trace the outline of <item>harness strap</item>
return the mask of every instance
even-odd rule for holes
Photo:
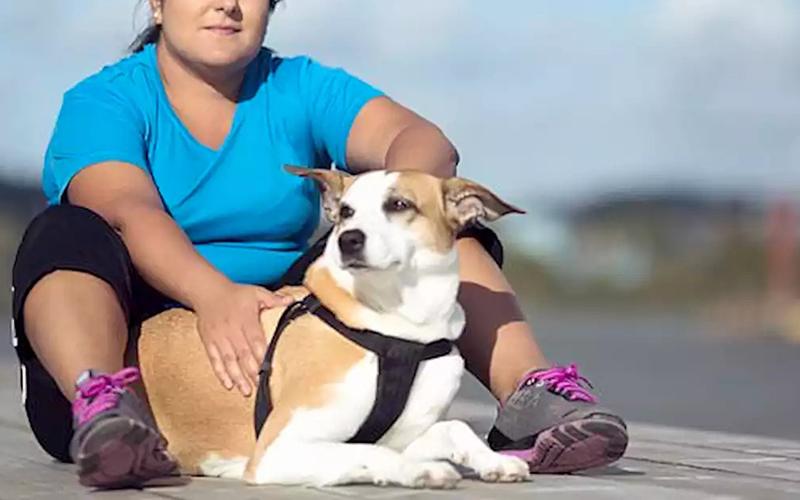
[[[351,443],[375,443],[387,432],[400,416],[405,408],[419,365],[423,361],[446,355],[452,351],[453,342],[444,338],[427,344],[386,336],[370,330],[352,329],[343,323],[312,294],[286,309],[280,319],[267,351],[260,371],[255,413],[255,429],[258,434],[271,409],[271,402],[268,383],[272,359],[279,336],[290,322],[303,314],[310,313],[315,315],[346,338],[377,355],[379,360],[375,402],[367,418],[353,437],[347,441]]]
[[[270,341],[259,371],[259,377],[256,398],[254,416],[255,432],[257,437],[272,408],[271,397],[269,389],[269,380],[272,368],[272,362],[279,338],[290,322],[307,312],[304,305],[305,301],[296,301],[286,308],[279,319],[276,329]]]

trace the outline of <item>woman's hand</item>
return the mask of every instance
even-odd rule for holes
[[[249,396],[257,385],[260,366],[266,350],[265,335],[261,327],[260,312],[264,309],[288,305],[292,302],[291,298],[273,293],[259,286],[234,284],[232,283],[209,294],[194,307],[198,318],[198,330],[215,373],[225,388],[231,390],[235,384],[244,396]]]

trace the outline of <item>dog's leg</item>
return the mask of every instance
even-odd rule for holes
[[[448,463],[410,460],[390,449],[381,446],[364,444],[328,443],[321,442],[311,443],[283,441],[272,445],[267,449],[258,465],[252,482],[256,484],[298,484],[322,486],[362,483],[380,485],[395,485],[417,488],[453,488],[461,478],[458,472]]]
[[[491,450],[474,432],[467,424],[461,421],[452,420],[438,422],[432,425],[428,430],[407,446],[402,455],[413,460],[425,461],[446,459],[474,470],[483,481],[498,482],[511,482],[528,480],[529,474],[528,465],[519,458],[502,455]]]
[[[204,460],[199,465],[199,472],[205,476],[226,478],[229,479],[242,479],[247,461],[247,457],[242,457],[224,458],[212,453]]]

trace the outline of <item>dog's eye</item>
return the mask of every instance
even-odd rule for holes
[[[344,204],[340,206],[339,215],[341,219],[346,219],[352,217],[354,214],[354,209],[349,206],[349,205]]]
[[[408,200],[401,198],[389,198],[384,205],[385,211],[390,212],[400,212],[408,210],[415,208],[413,204]]]

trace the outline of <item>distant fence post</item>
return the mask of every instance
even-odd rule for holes
[[[767,299],[774,304],[784,304],[798,298],[797,292],[798,270],[797,262],[798,254],[798,236],[797,232],[798,220],[796,206],[788,200],[784,199],[773,203],[768,207],[767,222],[766,248],[767,268]]]

